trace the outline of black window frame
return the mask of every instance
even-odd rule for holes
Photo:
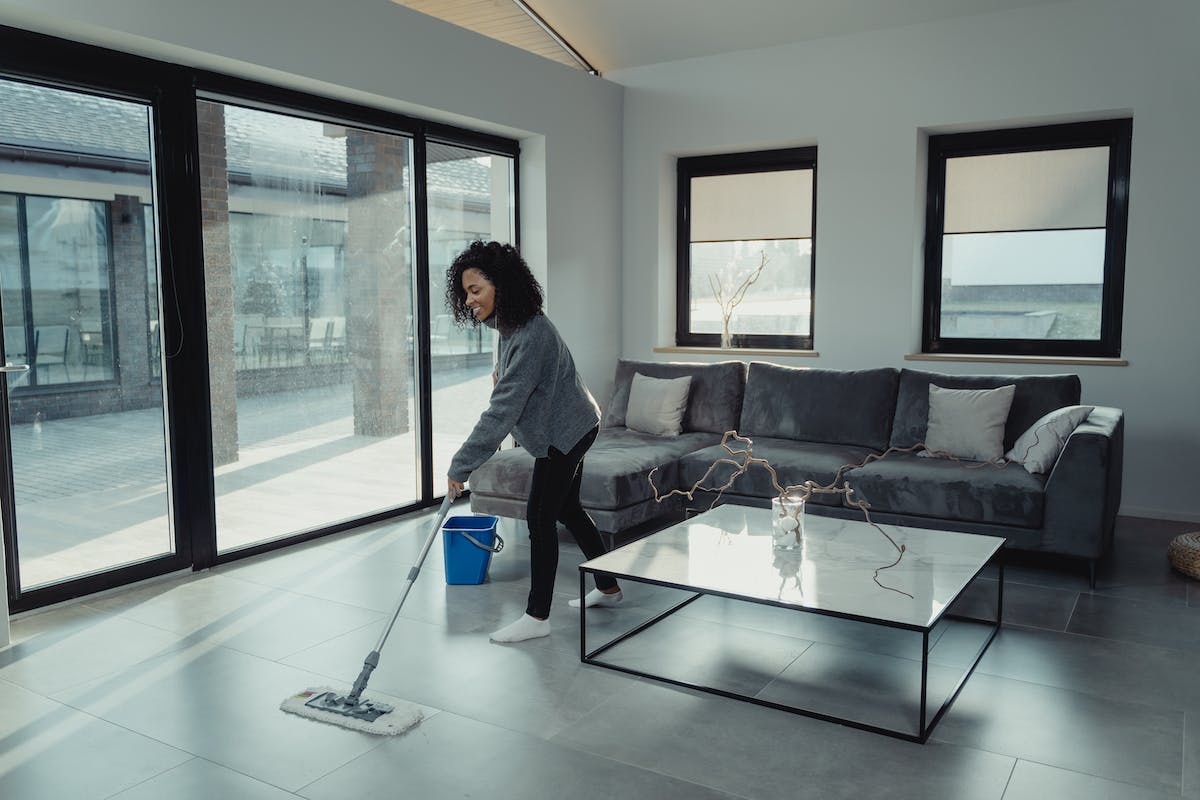
[[[922,352],[934,354],[1120,358],[1131,157],[1132,117],[1103,120],[929,136],[922,336]],[[944,237],[946,163],[948,158],[1069,149],[1099,146],[1109,147],[1108,184],[1100,334],[1099,340],[1063,339],[1023,339],[944,337],[940,334],[943,235]]]
[[[676,346],[720,347],[720,333],[699,333],[691,331],[690,304],[690,268],[691,179],[701,177],[806,169],[812,169],[813,183],[811,203],[811,248],[809,281],[810,291],[809,312],[810,326],[808,335],[774,334],[733,334],[732,346],[737,349],[787,349],[812,350],[815,325],[815,272],[817,245],[816,226],[818,171],[816,146],[677,158],[676,317]]]
[[[2,503],[3,537],[9,549],[6,561],[9,611],[22,612],[183,569],[201,570],[437,505],[445,488],[432,475],[432,447],[426,204],[425,145],[432,140],[513,158],[514,244],[520,246],[521,145],[518,140],[339,99],[0,25],[0,77],[145,103],[153,109],[153,151],[161,160],[155,173],[156,241],[160,271],[160,327],[166,358],[161,379],[167,411],[167,438],[175,551],[169,555],[22,591],[17,568],[14,509]],[[420,495],[415,502],[226,553],[217,553],[207,338],[193,333],[207,329],[204,283],[202,217],[198,163],[197,100],[211,100],[407,136],[413,139],[416,228],[414,234],[419,368],[418,412],[422,417],[417,466],[421,473]],[[0,395],[0,455],[8,445],[7,398]],[[0,480],[12,491],[12,473],[0,467]]]

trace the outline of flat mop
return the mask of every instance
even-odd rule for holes
[[[355,730],[382,735],[397,735],[418,724],[422,718],[421,708],[412,704],[391,705],[362,699],[362,694],[374,669],[378,666],[381,651],[426,557],[450,509],[452,498],[447,495],[440,508],[436,519],[414,565],[410,568],[404,587],[390,619],[376,645],[364,661],[363,667],[349,694],[340,696],[330,687],[309,688],[285,699],[280,706],[283,711],[305,717]]]

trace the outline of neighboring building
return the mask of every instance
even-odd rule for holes
[[[6,359],[32,366],[27,378],[12,388],[10,406],[13,422],[152,406],[161,402],[160,308],[174,301],[161,298],[156,254],[149,109],[139,104],[0,79],[0,277]],[[201,126],[202,152],[224,154],[224,175],[206,171],[206,267],[211,315],[214,287],[229,286],[233,328],[219,333],[233,359],[237,394],[252,394],[343,380],[352,328],[347,270],[349,139],[377,135],[283,115],[202,101],[200,112],[224,116],[223,130]],[[470,240],[493,237],[491,215],[494,193],[511,191],[511,163],[448,145],[430,145],[427,165],[434,356],[459,357],[472,353],[487,357],[487,345],[477,332],[454,329],[441,309],[441,270]],[[398,262],[411,275],[411,213],[402,197]],[[222,236],[211,239],[207,208],[215,190],[227,209],[220,214]],[[411,155],[400,151],[397,184],[411,188]],[[214,241],[228,241],[227,257],[212,253]],[[210,354],[218,341],[210,329]]]

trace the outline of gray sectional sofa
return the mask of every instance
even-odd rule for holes
[[[616,371],[614,393],[605,410],[601,431],[585,462],[580,499],[603,532],[616,536],[660,516],[681,514],[681,498],[657,503],[646,475],[656,466],[655,484],[662,490],[691,487],[718,458],[729,455],[719,446],[724,431],[735,430],[753,440],[753,455],[768,460],[785,486],[811,480],[827,485],[843,465],[863,463],[870,454],[917,445],[926,437],[930,383],[950,390],[1016,386],[1004,433],[1005,450],[1044,413],[1080,403],[1081,383],[1076,375],[952,375],[887,368],[853,371],[794,368],[760,362],[695,363],[620,361]],[[1119,409],[1097,406],[1069,437],[1053,468],[1046,475],[1032,474],[1016,462],[965,469],[962,462],[899,451],[842,473],[858,497],[868,501],[874,521],[918,527],[933,527],[1004,536],[1009,548],[1085,558],[1094,574],[1095,562],[1109,552],[1121,493],[1123,416]],[[681,435],[663,438],[628,429],[624,422],[634,373],[657,378],[692,377]],[[479,512],[523,519],[533,459],[520,448],[500,451],[470,477],[472,508]],[[766,506],[775,493],[766,470],[755,467],[738,476],[723,501]],[[862,518],[839,494],[813,495],[807,512],[849,518]],[[732,467],[718,469],[707,482],[720,485],[731,475]],[[706,508],[712,497],[701,494],[690,505]]]

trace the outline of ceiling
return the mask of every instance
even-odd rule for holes
[[[1052,3],[1063,0],[731,0],[523,0],[526,4],[601,74],[651,64],[827,37]],[[584,68],[531,19],[514,0],[392,0],[401,4],[577,68]]]

